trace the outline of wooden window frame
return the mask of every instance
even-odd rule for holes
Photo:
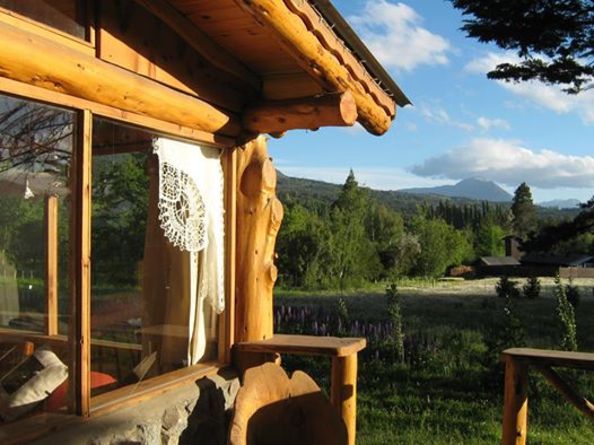
[[[95,0],[76,0],[83,6],[85,38],[81,38],[46,24],[3,7],[0,7],[0,22],[11,25],[64,45],[70,48],[85,52],[91,55],[95,55],[96,50],[95,21]]]
[[[69,336],[59,335],[52,326],[56,326],[57,320],[47,319],[44,333],[0,329],[0,337],[43,341],[62,345],[68,341],[70,378],[68,413],[83,417],[95,416],[140,403],[151,397],[167,392],[205,376],[212,375],[231,365],[231,348],[234,342],[235,270],[237,159],[234,139],[227,138],[81,99],[0,77],[0,94],[66,108],[76,113],[75,140],[72,169],[74,176],[72,182],[71,232],[69,276],[71,293],[69,306],[70,322]],[[221,149],[221,160],[224,176],[225,224],[225,273],[226,309],[219,317],[218,357],[216,361],[203,363],[163,374],[137,384],[133,394],[129,385],[92,398],[90,384],[90,346],[102,341],[90,339],[90,305],[91,211],[92,121],[94,116],[101,117],[195,143]],[[46,281],[46,307],[51,308],[48,317],[58,317],[53,295],[56,284],[52,281]],[[46,203],[47,226],[45,233],[48,240],[53,237],[57,238],[57,231],[52,222],[52,203]],[[56,254],[53,247],[57,244],[55,239],[47,244],[46,257],[53,258]],[[19,428],[33,420],[25,418],[9,426]],[[45,268],[47,276],[55,274],[56,264],[52,263]],[[40,429],[40,435],[46,430]]]

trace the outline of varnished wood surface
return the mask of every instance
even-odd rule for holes
[[[277,270],[274,264],[276,238],[283,216],[283,208],[276,196],[276,171],[268,154],[266,139],[262,136],[246,144],[238,153],[237,166],[237,233],[235,331],[235,341],[249,341],[270,338],[273,333],[273,289],[277,276]]]
[[[151,130],[155,130],[169,135],[215,146],[219,148],[236,146],[235,139],[212,133],[207,132],[161,120],[148,116],[125,111],[120,109],[58,92],[6,78],[0,77],[0,92],[13,94],[56,105],[72,108],[91,110],[96,115],[132,124]]]
[[[366,339],[362,338],[349,338],[325,337],[302,335],[293,335],[275,334],[272,338],[264,340],[237,343],[235,346],[238,350],[248,352],[262,352],[286,354],[309,355],[319,355],[333,357],[345,357],[357,353],[366,347]]]
[[[68,337],[64,335],[55,335],[51,336],[29,331],[22,331],[6,329],[0,329],[0,343],[7,341],[8,342],[14,342],[18,341],[22,342],[27,341],[37,345],[41,345],[46,344],[60,348],[67,347]],[[120,342],[100,339],[91,339],[91,347],[98,347],[121,350],[142,351],[142,347],[140,344]]]
[[[281,367],[271,363],[266,363],[260,366],[249,369],[244,374],[243,384],[238,393],[229,435],[229,445],[279,444],[292,445],[348,445],[346,429],[337,412],[322,393],[318,385],[305,373],[296,370],[290,379]]]
[[[45,333],[50,336],[58,334],[58,254],[59,239],[58,236],[58,196],[46,196],[45,201],[45,277],[45,296],[46,300],[45,309]]]
[[[515,360],[509,355],[506,360],[504,396],[503,428],[502,441],[502,445],[526,445],[527,436],[528,398],[527,396],[528,382],[528,369],[527,365]]]
[[[357,121],[357,106],[353,95],[347,91],[343,93],[336,93],[296,99],[263,102],[249,107],[244,111],[243,120],[243,125],[247,130],[257,134],[262,133],[278,134],[295,129],[306,129],[313,130],[329,126],[351,126]]]
[[[108,63],[0,22],[0,70],[3,77],[110,106],[159,119],[176,124],[214,133],[236,136],[240,130],[239,124],[232,114],[227,113],[208,103]]]
[[[506,356],[510,356],[517,360],[525,361],[530,364],[545,366],[554,366],[576,368],[590,370],[594,370],[594,353],[573,352],[550,350],[546,350],[527,348],[513,348],[503,351],[502,356],[504,360]]]
[[[90,412],[90,357],[91,336],[90,332],[91,264],[91,185],[92,115],[89,110],[78,112],[77,119],[75,144],[71,167],[72,183],[70,254],[70,278],[69,288],[71,293],[69,317],[69,341],[70,353],[68,358],[69,374],[68,403],[69,412],[86,417]]]
[[[317,15],[308,2],[263,0],[237,0],[238,4],[260,21],[274,31],[276,38],[306,72],[331,91],[341,91],[350,90],[354,95],[357,105],[360,123],[370,132],[377,135],[383,134],[390,128],[392,120],[395,116],[395,103],[369,76],[358,61],[346,49],[333,32]]]

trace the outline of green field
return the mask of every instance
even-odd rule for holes
[[[496,334],[502,319],[503,301],[494,295],[495,279],[470,281],[436,282],[403,282],[399,284],[405,339],[405,359],[403,364],[395,361],[388,324],[387,303],[381,285],[373,289],[345,294],[277,291],[275,307],[277,331],[319,334],[326,332],[334,335],[338,329],[342,335],[364,335],[368,337],[369,347],[359,355],[358,444],[494,444],[500,441],[502,412],[503,372],[496,359],[497,354],[489,348],[490,341]],[[570,406],[533,371],[530,378],[528,444],[594,444],[594,430],[592,423]],[[553,279],[542,279],[543,295],[536,300],[516,299],[515,311],[525,330],[526,346],[558,349],[560,330],[555,313],[556,302],[552,295]],[[582,297],[576,312],[579,350],[594,351],[594,280],[576,280]],[[327,389],[330,364],[323,360],[284,357],[284,364],[287,369],[304,369]],[[594,375],[560,371],[587,396],[594,396]],[[347,304],[349,323],[336,327],[338,302],[341,298]]]

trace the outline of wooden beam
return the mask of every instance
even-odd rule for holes
[[[88,416],[90,412],[90,349],[91,343],[90,320],[90,296],[91,278],[90,274],[91,248],[91,157],[92,135],[92,115],[89,110],[79,112],[77,127],[77,141],[73,154],[72,176],[71,227],[71,266],[70,287],[71,291],[70,306],[69,341],[70,350],[69,363],[69,411],[74,414]]]
[[[546,380],[562,394],[568,402],[581,412],[592,421],[594,421],[594,404],[584,397],[577,394],[559,375],[559,374],[549,367],[541,366],[534,366],[546,379]]]
[[[547,366],[572,368],[588,370],[594,371],[594,353],[577,352],[526,348],[511,348],[502,352],[502,359],[504,360],[509,356],[513,357],[517,360],[520,360],[529,363],[530,365]]]
[[[525,445],[527,436],[527,427],[528,405],[527,391],[528,387],[528,365],[518,360],[511,356],[506,356],[504,400],[503,429],[502,445]]]
[[[312,130],[328,126],[352,126],[357,120],[357,107],[353,95],[348,92],[328,94],[312,97],[279,101],[269,101],[247,108],[243,116],[243,126],[249,131],[257,134],[266,133],[282,133],[289,130],[298,129],[308,129]]]
[[[240,131],[239,123],[234,116],[217,108],[202,100],[170,88],[93,57],[6,24],[0,22],[0,76],[81,98],[199,130],[231,136],[237,136]]]
[[[235,261],[236,257],[236,245],[237,235],[236,231],[237,217],[237,148],[231,148],[223,151],[222,160],[225,186],[225,277],[226,309],[220,318],[219,343],[219,362],[227,364],[231,363],[231,348],[234,342],[235,316],[236,267]]]
[[[227,137],[217,134],[202,131],[177,124],[157,119],[149,116],[137,114],[87,100],[6,78],[0,77],[0,92],[17,95],[52,104],[74,108],[91,110],[94,115],[108,118],[139,126],[152,131],[156,131],[201,143],[207,143],[220,148],[237,146],[236,139]]]
[[[256,90],[260,90],[261,84],[260,79],[242,63],[204,33],[194,24],[167,1],[163,0],[134,0],[165,23],[187,42],[195,50],[201,54],[211,63],[216,67],[230,74],[242,82],[246,82]]]
[[[280,100],[305,97],[320,95],[326,91],[309,75],[303,72],[298,73],[276,74],[267,76],[263,78],[262,97],[267,100]]]
[[[243,352],[262,353],[273,353],[315,356],[344,357],[357,353],[366,347],[366,338],[343,338],[323,336],[297,335],[276,334],[271,338],[263,340],[235,343],[236,349]]]
[[[280,43],[292,54],[303,69],[322,84],[335,91],[350,90],[354,95],[358,110],[360,123],[372,134],[381,135],[389,129],[395,113],[395,103],[370,79],[358,77],[360,73],[365,78],[365,71],[361,65],[345,47],[337,48],[336,37],[323,21],[318,18],[316,28],[310,16],[315,13],[307,1],[297,2],[290,0],[234,0],[268,28],[274,31]],[[381,103],[381,98],[387,98],[389,103],[387,107]]]
[[[45,233],[46,247],[45,270],[45,297],[46,301],[45,322],[45,333],[49,336],[58,335],[58,197],[49,195],[45,199]]]

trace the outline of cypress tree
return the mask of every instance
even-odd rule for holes
[[[524,181],[515,191],[511,209],[513,217],[513,228],[516,235],[522,238],[524,238],[531,232],[535,230],[536,226],[536,210],[534,205],[530,188]]]

